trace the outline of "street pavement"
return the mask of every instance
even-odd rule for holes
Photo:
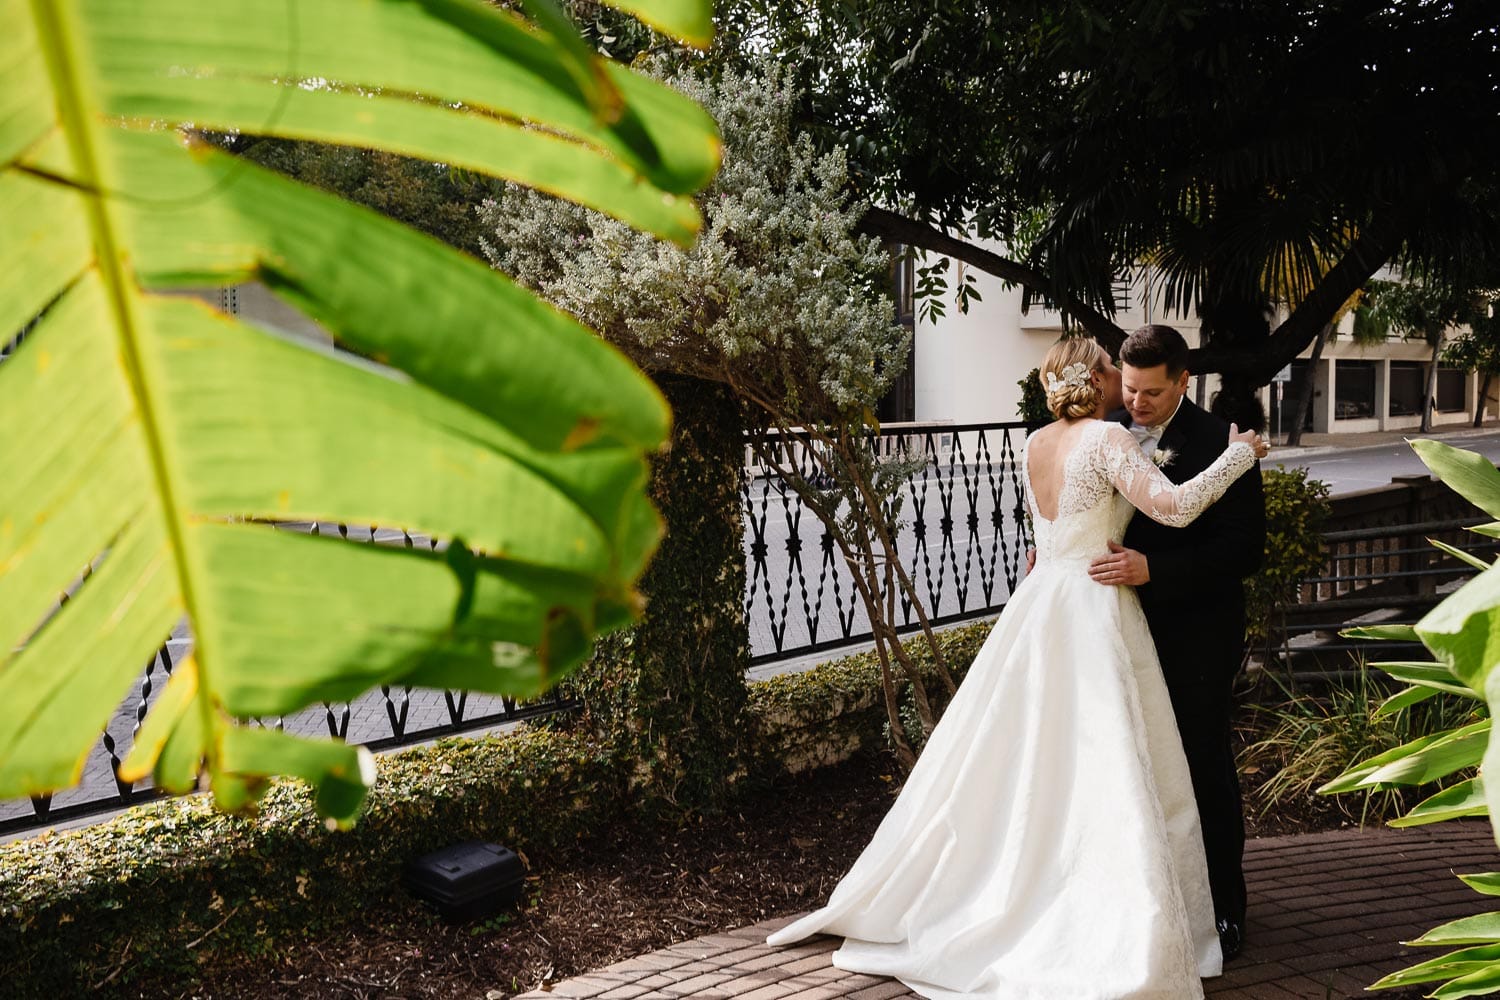
[[[1304,448],[1274,448],[1263,464],[1306,467],[1311,477],[1329,483],[1331,495],[1335,496],[1387,485],[1397,476],[1430,474],[1406,440],[1418,437],[1414,432],[1376,432],[1362,435],[1306,435]],[[1500,428],[1491,427],[1445,431],[1426,436],[1485,456],[1493,462],[1500,462]]]

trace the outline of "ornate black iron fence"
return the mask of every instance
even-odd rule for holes
[[[903,520],[896,544],[935,625],[998,612],[1021,576],[1029,536],[1022,512],[1019,454],[1027,428],[1022,423],[957,425],[939,424],[887,426],[868,443],[884,459],[910,461],[916,466],[899,493]],[[833,648],[869,636],[869,622],[831,537],[786,486],[753,466],[747,469],[743,490],[748,581],[746,603],[756,663]],[[324,733],[379,750],[502,725],[572,708],[557,696],[526,704],[495,696],[384,687],[349,703],[329,704],[259,723],[309,735]],[[146,668],[131,694],[117,710],[86,762],[80,785],[52,796],[0,803],[0,836],[103,812],[157,797],[149,782],[132,785],[118,780],[116,772],[149,708],[176,664],[192,649],[192,635],[184,623]],[[434,544],[396,530],[312,524],[280,525],[289,530],[332,532],[363,542],[406,546]],[[816,474],[816,458],[805,446],[791,451],[806,474]],[[904,598],[897,603],[903,625],[917,625],[916,609]]]
[[[575,705],[555,694],[528,703],[488,694],[384,686],[348,703],[326,703],[286,717],[260,720],[253,723],[307,735],[323,733],[377,750],[420,743],[442,736],[486,729],[571,709]],[[131,694],[117,709],[85,763],[79,785],[52,795],[0,803],[0,836],[93,815],[155,798],[160,794],[147,782],[131,784],[118,779],[118,766],[131,747],[138,728],[173,669],[192,649],[192,636],[184,622],[146,667]],[[437,547],[433,542],[396,530],[302,523],[276,526],[289,530],[332,532],[373,544]]]
[[[934,625],[998,612],[1021,576],[1030,535],[1023,513],[1019,455],[1028,428],[1023,423],[887,425],[869,436],[868,445],[882,460],[909,462],[916,466],[897,495],[902,523],[895,544]],[[743,487],[747,581],[746,608],[754,663],[821,651],[870,637],[869,619],[835,539],[789,486],[750,459]],[[821,468],[813,447],[804,439],[782,447],[784,457],[807,480],[818,483]],[[900,625],[914,628],[920,623],[911,600],[898,599]]]

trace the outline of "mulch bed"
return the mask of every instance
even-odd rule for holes
[[[623,828],[560,855],[527,858],[532,872],[520,910],[480,924],[449,926],[398,888],[385,907],[368,911],[359,926],[334,937],[292,946],[272,958],[261,956],[232,967],[213,968],[198,984],[154,982],[136,983],[121,995],[144,997],[263,998],[503,998],[687,939],[810,908],[824,900],[877,826],[895,793],[894,773],[883,760],[866,758],[777,786],[733,814],[695,821],[683,829]]]
[[[864,757],[822,772],[785,781],[731,815],[705,818],[680,829],[634,827],[616,830],[560,855],[528,858],[532,872],[520,910],[480,924],[449,925],[397,889],[384,907],[367,912],[359,926],[334,937],[289,946],[277,955],[208,970],[198,984],[151,982],[133,984],[123,995],[145,997],[266,998],[504,998],[680,941],[815,907],[824,900],[872,834],[896,792],[896,773],[884,758]],[[1314,805],[1306,817],[1287,814],[1251,822],[1251,836],[1268,836],[1338,826],[1338,817]]]

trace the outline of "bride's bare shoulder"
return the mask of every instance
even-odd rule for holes
[[[1045,425],[1029,433],[1026,439],[1028,445],[1039,442],[1048,442],[1058,435],[1060,422],[1054,422]]]

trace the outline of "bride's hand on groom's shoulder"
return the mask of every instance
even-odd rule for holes
[[[1235,423],[1231,423],[1228,444],[1240,442],[1250,445],[1257,459],[1265,458],[1269,451],[1269,446],[1259,434],[1252,430],[1240,431]]]

